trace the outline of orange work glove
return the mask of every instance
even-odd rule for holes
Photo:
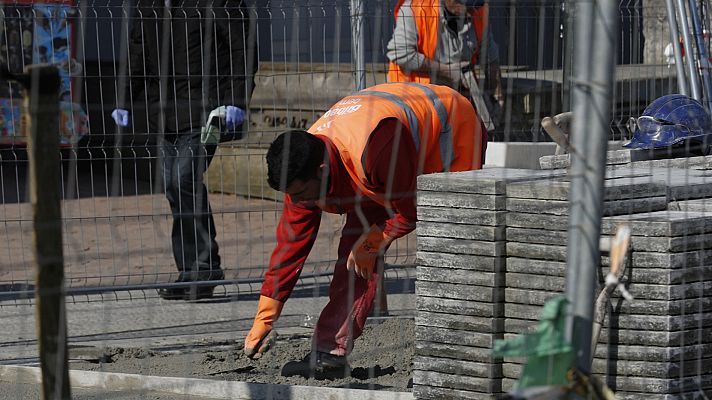
[[[261,357],[263,353],[269,350],[273,344],[276,336],[272,330],[273,323],[278,319],[282,310],[284,303],[266,296],[260,296],[257,312],[251,329],[245,339],[244,348],[244,352],[246,356],[252,359],[257,359]]]
[[[362,234],[355,244],[347,260],[347,269],[355,271],[356,275],[368,280],[370,280],[378,259],[379,255],[383,255],[392,240],[376,225],[373,225],[368,232]]]

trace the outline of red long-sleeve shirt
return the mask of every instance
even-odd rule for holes
[[[393,117],[382,120],[371,135],[365,155],[365,172],[370,184],[369,188],[376,193],[386,194],[389,201],[386,205],[390,218],[385,222],[384,233],[394,239],[404,236],[415,229],[416,219],[416,205],[417,153],[409,130]],[[277,243],[272,255],[260,294],[285,302],[295,286],[305,261],[315,242],[320,224],[322,210],[313,202],[292,202],[289,195],[285,195],[282,215],[276,231]],[[365,208],[381,206],[369,198],[356,198],[357,185],[350,176],[337,153],[337,149],[327,137],[316,135],[325,142],[329,158],[329,175],[328,190],[325,198],[328,210],[343,214],[360,207]]]

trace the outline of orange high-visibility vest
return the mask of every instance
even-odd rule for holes
[[[449,87],[437,85],[413,83],[387,83],[371,87],[344,98],[335,104],[308,129],[311,134],[327,136],[338,150],[339,155],[349,174],[363,194],[382,204],[387,200],[384,193],[374,193],[366,177],[364,152],[372,134],[382,120],[395,117],[410,130],[419,158],[419,175],[436,172],[481,169],[487,134],[470,101]]]
[[[441,27],[439,23],[440,19],[440,0],[413,0],[411,6],[415,20],[418,37],[417,49],[429,59],[434,59]],[[488,22],[488,4],[469,11],[477,39],[477,48],[471,60],[471,64],[475,65],[477,61]],[[407,72],[403,70],[397,64],[389,62],[388,82],[409,82],[430,83],[430,71],[417,71]],[[395,8],[394,13],[397,20],[399,10],[405,0],[400,0]]]

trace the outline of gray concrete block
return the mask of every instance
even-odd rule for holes
[[[416,298],[416,309],[419,311],[424,311],[436,313],[443,313],[492,318],[501,317],[504,315],[504,304],[500,303],[493,303],[485,302],[447,299],[438,297],[430,297],[420,296]]]
[[[516,257],[530,259],[561,261],[566,261],[566,246],[557,246],[525,243],[513,242],[507,242],[506,247],[506,253],[508,257]]]
[[[712,235],[705,234],[691,235],[672,237],[657,237],[635,236],[631,236],[631,244],[633,251],[672,253],[688,251],[708,249],[712,248]],[[568,232],[552,230],[508,227],[506,233],[508,241],[513,242],[541,244],[549,244],[566,245],[568,238]]]
[[[515,169],[507,168],[488,168],[479,170],[450,173],[442,173],[422,175],[418,177],[417,184],[418,191],[433,191],[467,193],[494,194],[504,194],[506,185],[512,182],[534,179],[544,179],[555,176],[561,176],[566,173],[561,171],[556,172],[548,171]]]
[[[502,378],[501,363],[488,364],[454,359],[435,357],[421,356],[416,355],[413,361],[413,370],[429,371],[455,375],[460,375],[484,378]]]
[[[520,362],[504,362],[502,365],[502,369],[503,377],[511,379],[517,379],[521,376],[524,366],[526,359],[521,359]]]
[[[634,345],[618,345],[614,343],[610,345],[602,340],[596,345],[595,357],[600,359],[658,362],[690,362],[712,353],[712,343],[704,344],[696,344],[685,346],[663,347],[640,346]]]
[[[421,266],[417,266],[416,271],[416,279],[425,281],[451,283],[480,286],[497,287],[504,287],[504,273],[495,273],[469,270]]]
[[[602,372],[594,371],[596,376],[609,386],[610,389],[615,390],[616,394],[616,399],[620,398],[617,393],[622,390],[635,391],[641,394],[645,393],[645,399],[659,399],[665,391],[669,394],[675,393],[679,390],[681,385],[674,382],[681,380],[678,378],[655,378],[634,376],[630,376],[620,373],[615,377],[608,377]],[[502,382],[504,390],[511,389],[514,383],[521,375],[523,369],[522,365],[510,363],[504,363],[502,366]],[[694,378],[689,376],[682,379],[682,381],[694,382]]]
[[[418,384],[414,384],[413,389],[413,394],[416,399],[429,400],[494,400],[500,398],[500,384],[491,387],[498,389],[489,393],[461,390],[429,386]]]
[[[518,378],[513,378],[515,379],[504,377],[502,379],[502,391],[506,393],[507,392],[512,391],[515,386]]]
[[[506,211],[499,211],[468,209],[447,207],[427,206],[419,206],[417,207],[418,221],[425,221],[440,222],[454,224],[462,224],[488,226],[496,226],[505,224]]]
[[[647,378],[623,376],[608,377],[605,381],[610,388],[615,391],[621,390],[624,391],[654,393],[675,394],[676,392],[688,390],[691,388],[697,387],[702,383],[704,389],[709,389],[712,382],[712,374],[706,373],[700,376],[668,379],[658,378]]]
[[[654,300],[636,299],[633,301],[627,301],[621,298],[617,292],[614,292],[611,301],[614,308],[618,314],[659,315],[679,315],[685,313],[694,313],[712,311],[712,299],[705,297],[696,297],[674,300]],[[548,299],[557,294],[552,292],[507,287],[505,290],[505,304],[521,304],[542,307]]]
[[[687,252],[671,253],[633,251],[631,255],[631,261],[634,268],[645,269],[651,268],[674,269],[684,268],[708,265],[712,265],[712,250],[700,250]],[[561,261],[566,261],[566,247],[560,246],[512,242],[508,242],[506,246],[506,254],[510,257],[516,257],[530,259]],[[607,258],[602,256],[602,264],[607,264]]]
[[[448,207],[466,209],[489,210],[495,211],[505,209],[505,197],[500,195],[499,196],[471,194],[440,192],[419,191],[417,197],[417,206],[429,206]]]
[[[605,201],[652,197],[661,197],[667,195],[667,186],[660,182],[656,181],[650,176],[614,178],[605,179],[603,196]],[[567,201],[570,189],[570,182],[568,177],[562,178],[514,183],[507,186],[506,195],[509,198],[551,200]]]
[[[603,209],[603,215],[608,216],[665,210],[667,207],[667,196],[655,197],[608,201],[604,202]],[[568,215],[570,205],[568,201],[552,200],[541,200],[521,199],[507,198],[506,203],[506,210],[515,212],[555,215]]]
[[[530,259],[515,257],[508,257],[507,260],[506,269],[507,273],[514,273],[550,276],[565,277],[567,266],[566,262],[561,261]]]
[[[647,346],[647,351],[654,351],[653,347],[674,348],[712,343],[712,334],[709,329],[694,329],[682,331],[660,331],[638,330],[614,329],[610,330],[604,326],[601,331],[599,339],[599,343],[606,343],[610,342],[618,344],[618,348],[626,346]],[[505,317],[504,323],[505,339],[510,335],[533,332],[536,328],[538,321],[530,320],[525,320]]]
[[[550,299],[555,296],[562,294],[558,292],[549,292],[537,290],[514,288],[508,286],[504,289],[505,293],[505,303],[524,304],[542,306]]]
[[[415,320],[416,325],[422,327],[433,327],[483,333],[499,334],[503,332],[503,318],[480,317],[452,314],[433,313],[417,310]]]
[[[416,254],[416,265],[421,266],[425,266],[441,268],[466,269],[474,271],[495,272],[504,272],[505,257],[494,257],[464,254],[449,254],[437,252],[422,251],[419,249]],[[424,242],[419,239],[419,245]]]
[[[682,377],[688,377],[712,371],[712,358],[706,357],[679,362],[653,362],[639,361],[617,360],[594,359],[592,365],[592,372],[597,374],[604,375],[608,372],[615,371],[615,376],[668,379],[678,379]]]
[[[416,281],[415,287],[417,296],[439,297],[446,298],[488,302],[495,303],[503,301],[504,295],[504,290],[497,288],[478,286],[422,281]]]
[[[709,212],[688,210],[676,211],[672,208],[672,204],[681,204],[679,203],[670,203],[667,210],[645,213],[607,217],[603,219],[602,226],[602,233],[611,234],[615,231],[617,225],[621,223],[628,223],[633,236],[673,237],[698,234],[712,232],[712,204],[711,202]]]
[[[712,200],[705,198],[701,199],[691,200],[681,200],[671,201],[668,206],[668,210],[676,211],[680,212],[697,213],[701,213],[704,215],[708,215],[712,214]]]
[[[707,166],[710,162],[708,158],[703,156],[691,157],[685,157],[681,154],[674,158],[668,155],[659,154],[662,150],[658,151],[621,149],[617,150],[608,151],[606,158],[606,165],[611,166],[623,166],[640,169],[663,168],[676,168],[687,169],[695,167],[701,168]],[[553,155],[540,157],[540,167],[544,170],[550,170],[565,169],[570,167],[570,154],[563,154],[561,155]],[[663,157],[663,159],[653,159]],[[612,169],[616,167],[608,167]]]
[[[506,221],[505,223],[507,227],[533,228],[536,229],[547,229],[557,231],[565,231],[568,229],[569,219],[568,215],[550,215],[540,214],[522,213],[510,211],[506,215]]]
[[[540,290],[551,292],[564,292],[565,278],[546,276],[541,276],[530,274],[522,274],[509,272],[506,274],[507,284],[507,288],[514,288]]]
[[[672,211],[671,209],[651,212],[612,216],[603,218],[601,225],[601,231],[605,236],[614,234],[619,224],[627,222],[633,236],[673,237],[712,232],[712,201],[708,212],[696,211]],[[536,229],[546,229],[556,231],[568,231],[569,216],[542,215],[538,214],[508,212],[505,218],[507,227],[529,228]]]
[[[629,285],[628,290],[637,300],[669,300],[688,299],[706,296],[712,288],[712,281],[694,282],[672,285],[647,284],[639,283],[632,281]],[[565,278],[546,276],[540,276],[529,274],[507,273],[506,278],[506,282],[507,288],[512,288],[538,290],[549,292],[564,292]]]
[[[417,233],[418,237],[450,238],[483,241],[501,241],[505,239],[505,225],[495,226],[486,226],[458,224],[423,221],[417,221]]]
[[[712,326],[712,316],[705,313],[697,313],[671,316],[661,315],[653,315],[647,314],[643,315],[616,312],[612,313],[616,320],[615,325],[617,329],[668,331],[672,331],[701,328]],[[538,306],[507,303],[505,306],[505,318],[528,319],[539,320],[542,307]],[[605,322],[610,325],[610,321]]]
[[[450,344],[425,341],[417,341],[415,344],[415,355],[424,356],[453,359],[464,360],[482,363],[492,364],[501,363],[503,359],[493,357],[491,348],[485,347],[478,347],[466,346],[458,344]]]
[[[679,392],[672,394],[655,394],[635,392],[616,391],[615,395],[617,400],[706,400],[712,397],[712,389],[706,389],[704,390],[697,390],[685,392]]]
[[[416,341],[421,342],[432,342],[444,344],[449,344],[483,348],[491,350],[494,340],[501,338],[502,334],[496,334],[467,331],[426,326],[416,325],[415,331]]]
[[[500,241],[494,242],[457,239],[440,238],[418,237],[417,246],[417,251],[459,254],[488,256],[495,257],[501,257],[505,255],[505,241]]]
[[[471,377],[467,376],[446,374],[436,372],[413,370],[413,380],[414,386],[421,384],[438,387],[488,393],[499,392],[501,387],[499,381],[495,379]]]

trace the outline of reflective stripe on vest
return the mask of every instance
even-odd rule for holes
[[[454,157],[453,134],[451,125],[450,125],[447,111],[441,100],[433,90],[425,85],[414,83],[402,83],[422,90],[433,106],[439,119],[441,128],[439,137],[440,153],[443,171],[448,171]],[[420,151],[420,131],[417,118],[412,108],[408,105],[399,97],[393,94],[379,91],[370,90],[357,93],[360,95],[374,95],[389,100],[404,110],[409,122],[412,137],[417,151]]]
[[[431,102],[436,111],[440,121],[441,130],[440,133],[440,153],[443,166],[443,171],[448,171],[454,157],[453,136],[452,127],[449,122],[447,110],[439,97],[431,88],[421,84],[415,83],[407,83],[407,85],[416,87],[423,91]]]

